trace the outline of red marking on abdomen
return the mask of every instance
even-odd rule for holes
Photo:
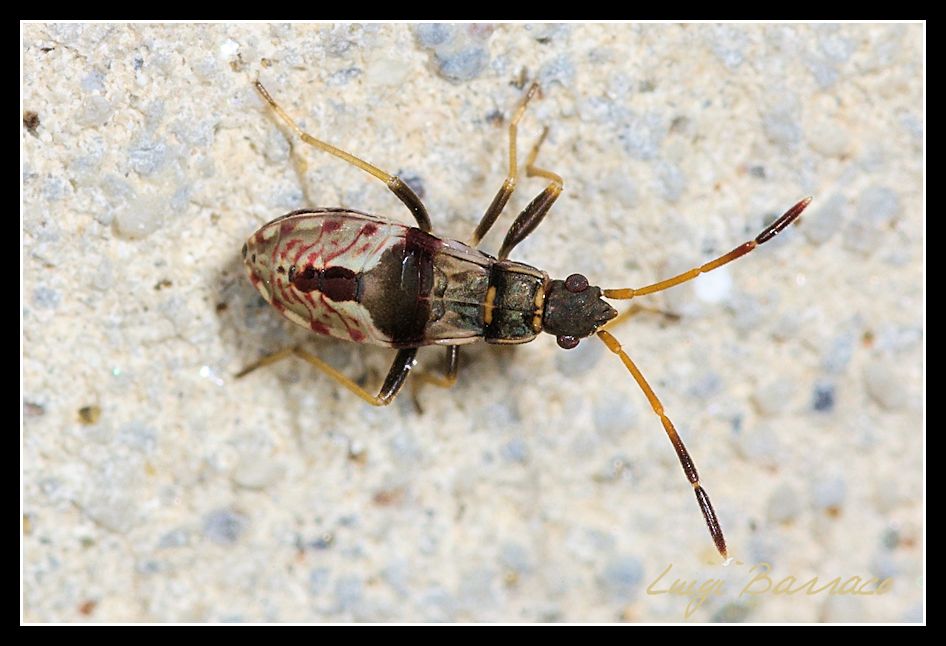
[[[366,236],[372,236],[377,232],[378,228],[376,224],[367,224],[362,228]]]
[[[342,224],[340,221],[334,220],[323,222],[322,231],[326,233],[330,233],[335,231],[341,228]]]
[[[313,319],[310,322],[310,328],[315,332],[323,335],[330,336],[330,332],[327,326]]]

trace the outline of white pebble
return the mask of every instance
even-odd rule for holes
[[[752,395],[752,401],[762,415],[770,416],[783,413],[789,408],[795,389],[791,381],[784,379],[779,379],[758,387]]]
[[[817,510],[839,509],[843,506],[846,494],[846,486],[843,479],[839,477],[816,480],[812,485],[811,490],[811,498],[812,504]]]
[[[892,370],[892,360],[873,360],[866,367],[864,373],[865,386],[869,395],[883,408],[889,410],[898,410],[905,406],[907,399],[907,393],[904,383]]]
[[[732,292],[732,276],[729,272],[729,267],[723,267],[713,272],[699,277],[701,278],[693,283],[693,292],[697,298],[706,303],[721,303],[727,300]]]

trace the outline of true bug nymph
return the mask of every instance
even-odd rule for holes
[[[449,388],[457,380],[460,345],[482,340],[493,344],[518,344],[530,341],[543,331],[554,335],[562,349],[574,348],[581,339],[595,334],[622,361],[644,393],[670,439],[695,494],[716,547],[725,559],[727,552],[724,536],[709,498],[701,484],[695,465],[655,393],[615,337],[604,328],[634,313],[635,307],[620,315],[603,299],[626,300],[667,289],[713,270],[752,251],[792,224],[812,199],[801,200],[749,242],[712,261],[668,279],[640,288],[600,289],[578,273],[557,281],[535,267],[507,259],[511,251],[539,225],[564,188],[561,176],[534,165],[546,128],[526,159],[526,175],[548,179],[547,187],[514,219],[496,258],[476,248],[495,222],[517,185],[517,126],[539,86],[533,83],[519,104],[508,127],[509,156],[507,177],[467,243],[432,236],[430,220],[423,203],[403,180],[304,132],[257,80],[256,89],[275,112],[304,142],[342,159],[381,180],[408,207],[418,226],[408,226],[385,218],[341,208],[314,208],[295,211],[269,222],[251,236],[241,250],[249,277],[263,298],[288,319],[319,334],[360,343],[369,343],[397,349],[396,357],[377,395],[368,391],[315,356],[296,346],[267,356],[243,370],[238,376],[290,356],[302,358],[372,405],[387,405],[396,397],[414,365],[418,346],[446,345],[446,369],[443,377],[418,372],[422,381]]]

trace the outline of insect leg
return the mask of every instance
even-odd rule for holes
[[[444,388],[450,388],[456,384],[459,367],[459,354],[460,346],[447,346],[446,351],[446,357],[445,370],[443,376],[425,372],[417,372],[415,375],[414,387],[418,390],[421,384],[429,384]]]
[[[386,378],[378,394],[374,395],[328,364],[314,355],[298,347],[292,347],[268,355],[239,372],[235,377],[239,378],[260,367],[272,364],[288,357],[295,356],[306,361],[370,404],[377,406],[383,406],[391,403],[398,394],[414,364],[414,358],[416,354],[416,348],[407,348],[399,350],[393,362]]]
[[[527,91],[516,110],[508,126],[509,149],[509,162],[507,175],[500,189],[489,206],[475,230],[470,242],[470,246],[476,247],[492,226],[504,208],[516,186],[518,174],[517,153],[517,126],[522,117],[529,102],[539,89],[538,83],[533,83]]]
[[[499,259],[507,258],[512,249],[535,229],[545,216],[562,191],[563,187],[563,181],[561,177],[553,172],[536,167],[534,163],[541,145],[547,136],[547,126],[531,151],[526,163],[527,177],[540,176],[550,180],[549,184],[517,217],[508,231],[498,255]]]
[[[446,349],[444,375],[439,375],[422,371],[416,372],[412,384],[412,395],[414,406],[418,413],[424,413],[418,398],[419,393],[423,386],[428,384],[443,388],[448,389],[454,386],[457,380],[459,368],[459,356],[460,346],[448,346]]]
[[[257,79],[255,86],[258,92],[284,122],[305,142],[323,151],[338,157],[375,177],[383,182],[409,209],[417,222],[417,227],[428,233],[431,229],[431,223],[426,209],[420,199],[405,182],[396,176],[391,175],[355,156],[330,144],[315,138],[302,130],[295,122],[275,101],[261,83]]]
[[[607,289],[603,290],[603,294],[606,298],[627,300],[639,296],[661,291],[693,279],[703,273],[707,273],[724,265],[750,252],[774,237],[788,226],[801,214],[811,201],[812,197],[807,197],[796,204],[765,229],[754,239],[745,243],[714,260],[665,280],[640,288]]]
[[[657,414],[677,454],[682,467],[695,492],[696,497],[710,533],[717,549],[723,558],[727,558],[727,549],[723,533],[714,509],[707,494],[701,485],[697,470],[682,440],[667,416],[661,403],[637,367],[623,349],[620,343],[608,331],[598,330],[597,334],[611,352],[618,355],[647,398],[655,414]]]

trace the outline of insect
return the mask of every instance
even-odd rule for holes
[[[300,357],[370,404],[381,406],[394,401],[414,365],[418,347],[438,344],[447,348],[444,376],[416,373],[423,381],[447,388],[457,380],[460,346],[470,343],[519,344],[534,340],[541,332],[551,333],[563,349],[575,348],[581,339],[595,335],[621,360],[647,398],[669,438],[694,492],[715,546],[724,560],[728,554],[721,526],[692,459],[654,391],[616,338],[604,327],[632,314],[633,308],[620,315],[606,300],[627,300],[665,290],[725,265],[767,242],[797,219],[812,198],[802,199],[754,238],[712,261],[662,281],[639,288],[600,289],[577,272],[560,281],[527,264],[509,260],[510,252],[539,225],[563,190],[562,177],[534,164],[549,129],[545,128],[526,159],[526,176],[548,179],[547,187],[525,207],[510,226],[496,258],[476,248],[498,218],[518,183],[517,126],[539,86],[533,83],[518,105],[508,126],[508,175],[467,243],[433,236],[430,219],[420,199],[403,180],[303,131],[257,80],[256,89],[282,121],[305,143],[342,159],[382,181],[409,208],[417,226],[342,208],[316,208],[297,210],[269,222],[250,236],[241,250],[250,280],[264,299],[289,320],[317,333],[348,341],[386,346],[398,350],[378,394],[368,391],[314,355],[296,346],[268,355],[243,370],[237,376],[288,357]]]

